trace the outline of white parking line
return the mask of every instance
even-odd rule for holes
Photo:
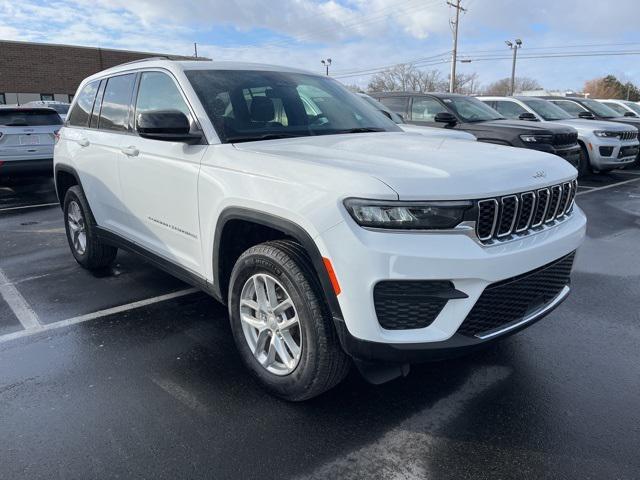
[[[60,204],[56,202],[54,203],[48,203],[44,204],[30,205],[14,207],[0,208],[0,212],[7,211],[12,211],[16,210],[29,209],[45,207],[52,206],[57,206]]]
[[[36,328],[30,328],[20,331],[0,336],[0,343],[4,343],[15,339],[30,336],[42,332],[61,328],[85,322],[91,320],[127,311],[165,301],[185,296],[200,291],[195,288],[189,288],[167,294],[154,297],[94,312],[47,324],[41,324]]]
[[[634,178],[632,179],[600,187],[597,187],[587,191],[578,192],[576,195],[583,195],[592,193],[598,191],[611,188],[630,183],[640,181],[640,178]]]
[[[42,326],[37,315],[33,310],[25,299],[15,287],[8,279],[1,268],[0,271],[0,295],[8,305],[25,330],[39,330]]]

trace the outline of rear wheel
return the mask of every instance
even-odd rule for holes
[[[65,196],[64,207],[65,228],[68,241],[73,256],[80,265],[90,270],[104,268],[113,262],[117,254],[117,249],[101,242],[97,237],[95,230],[96,225],[85,197],[78,185],[70,187]]]
[[[300,245],[292,241],[275,241],[254,246],[241,255],[232,272],[229,293],[230,320],[235,342],[245,364],[262,385],[272,393],[287,400],[300,401],[314,397],[333,387],[345,377],[350,367],[349,359],[342,350],[329,312],[308,257]]]

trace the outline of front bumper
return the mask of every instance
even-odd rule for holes
[[[580,153],[580,146],[576,144],[568,146],[556,146],[549,144],[523,144],[528,148],[557,155],[569,162],[572,166],[577,167],[579,163]]]
[[[331,259],[342,290],[338,297],[343,317],[336,322],[345,349],[357,358],[397,361],[405,358],[448,356],[453,352],[476,347],[494,338],[470,338],[459,334],[458,330],[488,286],[535,270],[575,251],[581,243],[585,234],[586,218],[576,205],[572,214],[559,224],[534,234],[490,246],[482,245],[470,236],[458,233],[395,233],[365,230],[348,219],[317,238],[324,255]],[[444,280],[452,283],[456,290],[465,294],[448,301],[430,324],[423,328],[399,329],[384,329],[379,322],[374,300],[374,287],[384,280]],[[525,322],[495,336],[505,335],[525,327],[547,314],[550,309]]]
[[[589,154],[592,167],[598,170],[617,168],[631,164],[638,158],[639,144],[638,140],[620,142],[622,141],[616,139],[597,138],[599,140],[588,143]]]
[[[53,158],[22,160],[13,160],[9,161],[3,160],[0,156],[0,178],[27,176],[53,176]]]

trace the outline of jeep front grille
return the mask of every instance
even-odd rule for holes
[[[549,187],[517,194],[494,198],[484,199],[477,202],[476,236],[484,243],[491,243],[497,240],[504,240],[516,235],[524,235],[529,233],[533,230],[547,225],[551,225],[560,220],[571,212],[573,205],[577,188],[576,180]]]

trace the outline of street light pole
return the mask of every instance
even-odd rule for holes
[[[332,59],[330,58],[325,59],[321,60],[321,64],[322,64],[325,66],[326,70],[326,75],[329,76],[329,67],[332,63]]]
[[[510,96],[513,96],[515,92],[515,72],[516,68],[517,52],[519,48],[522,48],[522,39],[516,39],[515,44],[509,41],[504,42],[513,50],[513,57],[511,77],[510,88]]]

